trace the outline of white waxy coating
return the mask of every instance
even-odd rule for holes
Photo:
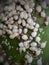
[[[35,24],[37,25],[34,27],[39,28],[40,27],[39,24]]]
[[[47,21],[49,21],[49,16],[47,16]]]
[[[13,20],[9,22],[9,24],[13,24],[15,22]]]
[[[28,13],[28,17],[31,17],[31,15],[32,14]]]
[[[18,29],[13,29],[12,32],[14,33],[18,33]]]
[[[37,65],[42,65],[42,58],[41,58],[37,60]]]
[[[13,10],[12,13],[14,16],[16,14],[16,10]]]
[[[41,43],[41,48],[45,48],[46,44],[46,42],[42,42],[44,43]]]
[[[26,49],[24,46],[22,49],[25,53]]]
[[[3,18],[3,23],[5,20],[5,24],[3,24],[4,26],[1,25],[0,28],[4,29],[2,31],[2,32],[0,30],[0,33],[2,33],[7,32],[9,35],[10,39],[18,38],[19,37],[23,39],[21,40],[20,38],[20,43],[18,44],[19,46],[18,50],[21,52],[23,51],[23,52],[27,51],[27,49],[31,50],[33,53],[35,50],[36,55],[34,56],[38,56],[42,51],[42,48],[44,48],[46,44],[42,43],[40,45],[42,46],[38,48],[37,46],[38,46],[37,42],[40,43],[40,37],[37,36],[37,33],[39,29],[40,25],[35,22],[36,21],[36,17],[34,17],[34,14],[32,18],[32,13],[34,10],[34,4],[36,3],[32,2],[34,0],[27,1],[29,0],[23,0],[25,1],[21,0],[23,1],[19,0],[21,3],[19,5],[14,2],[14,6],[12,3],[12,7],[10,3],[6,9],[5,8],[5,13],[1,12],[3,13],[0,17],[1,21],[2,19]],[[46,15],[44,11],[41,12],[42,9],[40,5],[39,4],[36,8],[36,9],[39,14],[40,12],[42,17],[47,17],[44,15]],[[28,54],[27,58],[27,62],[30,63],[31,63],[33,59],[32,55]],[[31,34],[27,35],[26,33],[30,31],[27,30],[31,30],[32,31]],[[49,18],[47,18],[47,21],[49,21]],[[33,41],[30,45],[30,43],[33,39]],[[4,43],[7,45],[7,42]],[[9,45],[9,49],[10,51],[10,47]],[[16,10],[15,8],[16,6]],[[6,15],[7,13],[7,17]],[[7,27],[6,25],[7,23]],[[27,4],[26,5],[26,3],[27,3]],[[5,6],[6,6],[6,5],[5,4]],[[24,8],[23,9],[23,7],[24,7]],[[44,13],[43,14],[43,12],[44,12]],[[6,16],[6,17],[5,18],[5,16]],[[15,22],[15,20],[16,20],[16,21]],[[47,25],[47,22],[46,23]],[[15,23],[16,23],[16,24],[15,25]],[[5,31],[5,29],[6,29],[6,30]],[[35,39],[35,40],[34,41],[34,39]],[[22,41],[23,41],[23,42],[22,43]],[[1,23],[2,23],[2,22],[1,22]]]
[[[28,36],[26,35],[22,35],[22,39],[25,40],[29,39],[28,38]]]
[[[26,10],[30,8],[29,7],[28,4],[25,4],[24,6]]]
[[[43,32],[43,28],[39,28],[39,32]]]
[[[13,39],[20,34],[16,33],[13,33],[15,34],[11,34],[10,37],[9,35],[10,39]]]
[[[41,39],[38,35],[35,40],[36,42],[40,42]]]
[[[21,54],[22,50],[24,53],[26,50],[26,48],[24,47],[20,47],[19,50]]]
[[[19,47],[23,47],[24,46],[22,42],[20,42],[19,45]]]
[[[25,57],[26,58],[28,63],[32,63],[33,59],[33,58],[30,54],[26,54]]]
[[[23,7],[22,9],[21,6],[17,6],[16,9],[20,11],[23,11]]]
[[[32,48],[33,46],[37,46],[37,43],[36,42],[32,42],[31,44]]]
[[[0,23],[0,28],[3,28],[4,25]]]
[[[19,49],[20,54],[21,52],[22,54],[23,49],[21,46]]]
[[[33,32],[31,33],[32,37],[36,37],[37,33],[38,32]]]
[[[34,8],[35,4],[33,1],[34,0],[30,0],[30,7],[33,8]]]
[[[26,27],[24,30],[24,33],[27,33],[28,31],[28,29]]]
[[[40,56],[41,50],[41,49],[37,49],[36,52],[37,57],[39,54]]]
[[[36,24],[32,19],[32,24],[31,25],[35,26]]]
[[[17,14],[16,16],[15,14],[14,19],[17,20],[18,18]]]
[[[18,21],[18,24],[21,24],[22,22],[22,20],[20,18]]]
[[[24,19],[27,19],[28,17],[28,15],[25,11],[24,13]]]
[[[33,40],[32,36],[30,36],[30,40]]]
[[[32,23],[32,19],[30,18],[28,18],[27,21],[28,24],[31,24]]]
[[[13,24],[14,22],[13,17],[12,17],[10,18],[9,18],[8,22],[9,24]]]
[[[11,17],[10,19],[9,17],[9,22],[12,21],[13,21],[13,17]]]
[[[21,5],[25,5],[25,1],[23,0],[19,0],[21,4]]]
[[[33,59],[31,55],[27,60],[28,63],[32,63]]]
[[[30,47],[31,52],[32,51],[36,51],[36,47]]]
[[[44,0],[41,4],[41,5],[45,10],[47,8],[47,4]]]
[[[26,42],[24,42],[24,46],[25,48],[29,48],[29,44],[26,40]]]
[[[43,10],[41,13],[41,17],[46,17],[46,14]]]
[[[12,25],[8,24],[8,28],[11,29],[12,29]]]
[[[49,21],[45,21],[45,25],[48,25],[49,23]]]
[[[7,17],[2,17],[2,21],[7,21]]]
[[[34,28],[34,32],[37,32],[38,30],[38,28]]]
[[[21,12],[20,14],[20,18],[24,18],[24,12]]]
[[[32,13],[32,8],[30,8],[26,11],[29,13]]]
[[[12,31],[11,30],[7,30],[5,31],[9,34],[12,34]]]
[[[25,58],[28,58],[30,56],[27,54],[26,53]]]
[[[9,12],[8,17],[11,17],[13,15],[12,12]]]
[[[32,30],[34,29],[34,26],[30,25],[29,26],[28,28]]]
[[[29,26],[28,22],[26,25],[27,29]]]
[[[19,34],[23,33],[22,32],[22,29],[20,27],[19,29]]]
[[[16,25],[12,25],[13,29],[17,29],[18,27]]]
[[[22,26],[26,26],[26,21],[24,20],[22,20]]]
[[[36,8],[37,12],[41,12],[42,9],[40,5],[39,4]]]

